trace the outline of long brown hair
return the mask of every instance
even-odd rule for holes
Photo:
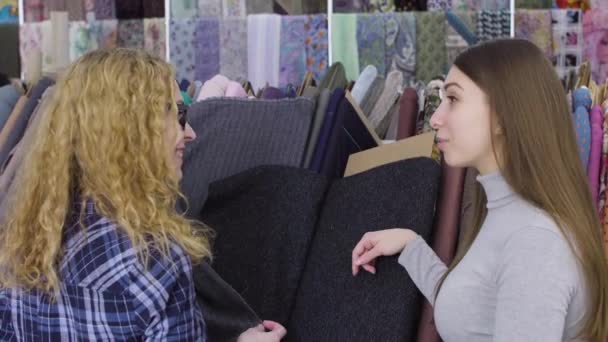
[[[578,150],[574,130],[565,92],[550,62],[535,45],[525,40],[507,39],[493,41],[473,47],[463,53],[455,60],[454,65],[484,91],[488,98],[492,114],[491,122],[493,127],[500,127],[502,131],[500,141],[492,141],[502,175],[513,190],[525,200],[548,213],[554,220],[577,257],[583,272],[588,292],[589,308],[581,335],[593,341],[605,340],[608,335],[608,269],[602,246],[601,227]],[[485,192],[477,182],[474,217],[465,234],[462,247],[439,284],[438,291],[447,276],[463,258],[478,234],[487,213]],[[496,148],[500,142],[500,151]]]

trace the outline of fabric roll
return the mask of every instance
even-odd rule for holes
[[[386,53],[385,49],[386,43],[386,37],[384,25],[383,15],[371,14],[359,14],[357,17],[357,42],[359,62],[359,66],[362,68],[368,65],[375,65],[379,74],[384,76],[387,74],[386,69]],[[357,71],[359,72],[363,70],[362,69]]]
[[[328,89],[332,91],[339,88],[343,89],[347,87],[348,83],[345,70],[343,65],[341,62],[337,62],[332,65],[323,78],[319,84],[319,88],[324,89]]]
[[[263,99],[272,100],[278,100],[287,98],[287,95],[280,89],[273,87],[267,87],[263,90],[261,98]]]
[[[80,21],[85,20],[85,9],[84,5],[85,5],[83,0],[66,0],[66,5],[68,13],[69,19],[71,21]]]
[[[163,59],[167,58],[166,57],[166,45],[165,22],[164,18],[155,18],[149,19],[147,17],[144,21],[144,48],[149,52]]]
[[[426,1],[427,0],[395,0],[395,2],[396,10],[399,11],[403,12],[408,11],[420,11],[427,10]]]
[[[193,142],[188,144],[184,158],[183,177],[181,184],[182,191],[188,200],[188,213],[198,215],[207,196],[207,187],[212,182],[260,165],[282,165],[298,167],[302,160],[314,110],[314,101],[301,98],[275,101],[238,99],[211,99],[194,104],[190,109],[189,122],[199,137]]]
[[[45,12],[49,13],[55,11],[66,11],[68,10],[67,5],[67,0],[48,0],[45,5]]]
[[[36,22],[40,22],[49,18],[45,14],[45,6],[43,0],[23,0],[24,8],[25,22],[31,23]]]
[[[553,7],[553,1],[551,0],[515,0],[515,8],[522,9],[549,9]]]
[[[364,12],[375,13],[379,13],[394,12],[395,8],[394,1],[378,0],[368,0],[362,2]]]
[[[405,83],[409,84],[415,81],[416,55],[416,21],[414,13],[386,13],[384,16],[386,35],[386,65],[387,71],[397,70],[401,72]]]
[[[608,60],[603,55],[603,49],[605,49],[605,39],[608,35],[608,28],[605,24],[608,20],[608,8],[602,8],[583,12],[583,31],[584,43],[583,58],[590,62],[592,79],[599,84],[603,84],[608,77]]]
[[[307,16],[281,16],[281,29],[280,42],[279,85],[296,84],[301,83],[304,78],[306,71],[306,32],[305,28]]]
[[[171,18],[192,18],[197,16],[198,12],[198,4],[197,0],[171,0]]]
[[[441,178],[436,207],[435,219],[433,225],[433,239],[432,248],[440,259],[447,265],[451,263],[455,255],[458,242],[458,229],[461,210],[461,195],[463,190],[465,169],[449,167],[444,161],[441,165]],[[440,341],[439,336],[435,327],[433,317],[433,308],[426,299],[424,303],[418,329],[417,341]]]
[[[339,179],[343,177],[348,161],[350,154],[357,153],[378,146],[374,138],[349,101],[344,98],[339,104],[337,109],[335,122],[327,142],[326,152],[321,165],[320,173],[329,179]]]
[[[397,71],[392,71],[387,77],[384,89],[372,111],[369,117],[371,124],[375,129],[377,134],[382,138],[386,135],[390,121],[392,118],[388,115],[390,110],[399,97],[402,88],[403,78],[402,74]]]
[[[556,71],[561,79],[564,80],[570,72],[575,71],[582,62],[584,37],[583,39],[582,11],[578,10],[567,10],[555,9],[551,11],[552,23],[553,53],[553,62]]]
[[[143,2],[143,14],[144,18],[165,18],[165,2],[162,0],[147,0]]]
[[[32,79],[30,75],[40,74],[42,66],[41,62],[38,70],[30,70],[36,66],[26,62],[29,56],[40,55],[42,46],[42,23],[24,23],[19,30],[19,46],[20,62],[23,67],[23,71],[26,75],[26,79]]]
[[[551,12],[550,10],[517,10],[515,13],[515,37],[529,40],[542,50],[545,55],[551,61],[553,58],[552,21]]]
[[[206,17],[197,19],[194,45],[195,57],[195,75],[196,79],[204,82],[212,78],[212,77],[220,72],[220,51],[219,20],[215,17]]]
[[[202,101],[210,98],[219,97],[224,97],[227,89],[231,81],[226,77],[222,75],[216,75],[208,80],[204,82],[197,98],[196,97],[196,102]]]
[[[589,161],[587,167],[587,174],[594,205],[598,204],[600,181],[600,174],[602,153],[603,135],[603,112],[600,105],[595,105],[590,112],[590,129],[591,137]]]
[[[211,184],[209,191],[209,198],[198,218],[218,232],[213,248],[218,256],[212,266],[221,277],[235,289],[260,316],[287,325],[308,253],[308,247],[315,232],[315,223],[322,206],[323,196],[328,182],[320,176],[297,168],[282,166],[263,166],[253,168]],[[292,221],[294,217],[298,217],[297,222]],[[249,241],[245,246],[241,241]],[[252,226],[259,227],[251,230]]]
[[[0,88],[0,131],[1,131],[18,101],[21,96],[21,94],[14,85],[8,84]]]
[[[510,36],[510,12],[506,10],[499,11],[487,10],[478,11],[477,30],[477,37],[480,42],[501,38],[505,38]]]
[[[241,334],[248,329],[261,323],[261,319],[235,289],[219,276],[207,262],[203,262],[193,266],[193,280],[196,292],[197,302],[203,313],[206,327],[206,336],[209,341],[236,341]]]
[[[352,80],[356,79],[360,72],[357,37],[357,16],[353,14],[334,14],[332,18],[332,49],[331,53],[333,62],[341,62],[344,66],[347,78]]]
[[[417,122],[417,133],[423,133],[432,131],[430,120],[433,114],[441,103],[441,90],[443,89],[444,81],[443,77],[441,77],[433,80],[428,84],[425,90],[425,97],[424,106],[421,114],[422,114],[421,120]]]
[[[53,27],[51,22],[52,21],[48,20],[41,23],[41,43],[40,45],[42,57],[42,72],[46,73],[50,73],[54,72],[55,66],[55,39],[53,33]],[[60,13],[58,12],[52,12],[55,13]],[[69,46],[68,49],[69,52]]]
[[[74,21],[69,24],[70,57],[70,61],[74,61],[82,56],[88,52],[98,49],[98,42],[96,38],[92,33],[89,26],[86,22],[82,21]]]
[[[25,131],[28,122],[38,103],[46,89],[55,82],[49,78],[43,78],[32,88],[27,102],[20,113],[12,113],[5,125],[0,133],[0,165],[4,164],[5,161],[11,151],[21,139]]]
[[[602,153],[601,160],[600,183],[600,190],[598,202],[598,211],[600,215],[600,220],[603,226],[606,221],[606,192],[608,185],[608,117],[608,100],[605,100],[602,104],[602,110],[604,114],[604,117],[602,121],[603,125],[603,130]]]
[[[399,124],[397,136],[397,140],[408,138],[415,135],[416,131],[416,125],[418,114],[418,95],[416,90],[412,88],[406,88],[403,93],[401,98],[401,102],[399,116]]]
[[[194,19],[171,19],[170,24],[170,59],[176,70],[176,76],[179,82],[185,79],[190,80],[194,80],[195,76],[195,57],[194,44],[196,25]]]
[[[382,258],[376,263],[377,273],[373,276],[364,271],[354,278],[350,272],[352,249],[367,230],[395,227],[409,227],[425,239],[430,239],[433,214],[439,176],[439,166],[424,157],[397,162],[333,182],[327,192],[297,293],[294,309],[287,327],[288,332],[287,341],[414,341],[420,313],[421,296],[417,288],[396,261],[396,257]],[[336,322],[368,322],[365,324],[336,324]],[[365,300],[349,300],[349,298],[365,298]]]
[[[389,113],[391,120],[389,124],[388,130],[385,137],[384,136],[384,140],[395,141],[397,140],[398,129],[399,123],[399,119],[400,106],[401,104],[399,100],[397,100],[391,109]]]
[[[475,34],[476,30],[476,16],[477,12],[473,11],[463,11],[455,12],[453,11],[446,14],[446,38],[447,60],[449,66],[451,66],[458,55],[465,51],[470,45],[476,43],[476,38]],[[465,36],[467,37],[465,40],[464,36],[458,31],[463,31],[466,30]],[[455,24],[453,19],[457,19],[459,25]]]
[[[374,80],[368,91],[364,97],[361,104],[361,108],[364,114],[369,117],[371,115],[372,111],[379,99],[384,90],[385,86],[385,80],[383,76],[378,75]]]
[[[340,103],[345,100],[345,91],[342,89],[335,89],[332,93],[327,109],[316,144],[309,170],[317,172],[321,172],[323,163],[328,149],[328,144],[336,121],[337,113]]]
[[[365,95],[370,88],[371,85],[378,74],[376,67],[372,65],[368,65],[361,73],[358,78],[351,92],[354,99],[358,105],[360,105]]]
[[[247,47],[248,38],[247,25],[247,18],[224,18],[220,20],[220,73],[231,79],[247,78],[248,72],[248,65]]]
[[[302,167],[309,169],[312,161],[312,160],[317,144],[321,128],[325,118],[331,95],[331,91],[328,89],[322,89],[317,103],[317,107],[312,121],[311,127],[307,141],[304,160]]]
[[[452,1],[450,0],[428,0],[427,3],[427,9],[430,11],[447,11],[452,9]]]
[[[247,0],[246,3],[246,10],[248,15],[255,14],[267,14],[274,13],[273,8],[273,6],[272,2],[265,0]]]
[[[118,47],[132,48],[139,49],[144,49],[144,28],[142,19],[135,19],[131,20],[118,20],[118,28],[117,43]]]
[[[218,17],[222,16],[222,4],[221,0],[198,0],[198,14],[200,17],[211,16]]]
[[[246,4],[246,0],[222,0],[221,4],[222,8],[222,12],[224,17],[238,17],[245,18],[247,13]]]
[[[233,81],[231,81],[226,88],[225,96],[228,97],[237,97],[246,98],[247,94],[243,87],[237,82]]]
[[[19,52],[20,48],[19,43],[19,23],[0,23],[0,40],[2,43],[2,48],[0,51],[0,72],[10,77],[20,77],[21,68]]]
[[[447,61],[447,53],[445,43],[446,39],[445,22],[445,18],[443,12],[420,12],[416,14],[416,79],[425,83],[429,82],[432,78],[445,72]]]
[[[306,52],[306,71],[312,73],[315,80],[321,80],[327,71],[329,59],[328,24],[327,16],[323,14],[318,15],[311,15],[307,17],[304,29],[306,30],[305,42]]]
[[[279,85],[280,42],[281,30],[281,16],[272,14],[248,15],[248,43],[247,47],[248,55],[248,69],[249,79],[256,91],[263,88],[267,84],[275,87]]]
[[[98,48],[102,48],[109,49],[117,47],[118,39],[118,20],[105,20],[95,21],[90,23],[90,31],[92,36],[96,39]]]
[[[67,12],[50,12],[50,31],[43,31],[43,54],[44,58],[43,63],[43,71],[54,72],[69,65],[70,61],[69,54],[69,21]],[[45,47],[49,42],[50,46],[48,50]],[[47,39],[47,33],[50,33],[50,38]],[[51,53],[45,55],[45,50]]]
[[[573,105],[575,109],[573,118],[576,131],[579,150],[584,166],[586,169],[589,161],[591,138],[591,130],[589,118],[589,113],[592,104],[591,93],[588,88],[582,87],[575,90],[573,94]]]
[[[116,18],[120,20],[139,19],[144,19],[143,10],[143,0],[129,0],[127,1],[115,1],[116,11]]]
[[[94,12],[96,20],[103,20],[116,19],[116,14],[115,1],[111,0],[95,0]]]

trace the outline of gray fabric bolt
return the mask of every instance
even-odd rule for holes
[[[385,85],[385,80],[383,76],[379,75],[372,83],[368,91],[365,95],[361,104],[361,108],[364,114],[369,117],[371,114],[373,109],[381,95],[384,89]]]
[[[306,148],[303,166],[305,168],[309,168],[311,162],[313,157],[314,152],[319,135],[322,124],[324,120],[331,95],[330,89],[323,89],[320,94],[310,131],[308,142]]]
[[[188,145],[184,158],[182,186],[182,190],[189,202],[189,213],[199,213],[206,198],[208,185],[212,182],[235,174],[256,166],[269,164],[293,166],[299,166],[303,158],[314,109],[314,102],[305,98],[278,100],[257,100],[216,98],[196,103],[190,108],[190,123],[199,138]]]

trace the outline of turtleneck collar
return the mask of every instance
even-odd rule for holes
[[[499,170],[488,174],[477,176],[477,180],[482,186],[485,192],[487,199],[487,208],[490,209],[504,206],[509,203],[515,198],[515,194],[501,174]]]

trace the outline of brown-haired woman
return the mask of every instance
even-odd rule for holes
[[[401,253],[399,260],[424,295],[434,306],[435,324],[444,341],[604,341],[608,335],[608,269],[602,247],[601,228],[577,149],[574,131],[565,93],[550,63],[536,46],[525,40],[498,40],[471,48],[458,57],[448,75],[444,86],[442,103],[432,117],[431,124],[437,132],[437,141],[447,164],[456,167],[474,167],[480,172],[474,224],[469,230],[463,247],[451,266],[444,265],[424,240],[407,228],[368,232],[353,250],[352,271],[355,276],[361,267],[374,274],[376,257]]]

